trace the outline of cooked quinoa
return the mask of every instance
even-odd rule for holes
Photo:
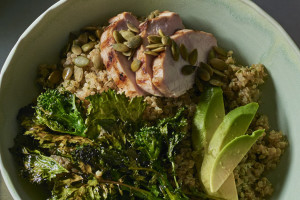
[[[282,132],[274,130],[270,128],[267,116],[262,114],[257,114],[248,131],[249,135],[253,130],[265,129],[265,134],[253,145],[251,149],[235,169],[234,174],[236,182],[239,199],[264,199],[271,195],[274,189],[265,174],[269,170],[275,168],[278,163],[288,144]],[[68,52],[66,59],[62,59],[60,65],[41,65],[39,71],[38,83],[43,87],[51,88],[57,87],[63,90],[68,90],[82,100],[91,95],[112,89],[118,91],[118,89],[111,77],[102,65],[102,61],[100,55],[100,46],[99,39],[93,49],[87,53],[76,54],[71,51]],[[225,107],[227,112],[239,106],[245,105],[251,102],[259,102],[261,92],[259,86],[263,84],[267,77],[267,73],[265,67],[261,64],[255,64],[248,67],[237,64],[233,56],[233,52],[229,51],[225,61],[228,65],[228,69],[223,72],[227,77],[223,80],[225,84],[222,87],[224,95]],[[153,120],[174,115],[179,108],[184,106],[188,108],[189,114],[188,119],[190,123],[194,114],[199,94],[196,87],[177,98],[170,98],[151,96],[145,97],[144,101],[148,103],[143,116],[145,120]],[[189,133],[185,140],[179,146],[178,153],[175,159],[178,178],[178,182],[184,188],[196,188],[201,190],[201,185],[197,177],[196,163],[197,152],[193,151],[191,139],[191,127],[189,127]],[[68,78],[62,78],[53,82],[48,78],[50,74],[56,71],[62,72],[67,67],[72,68],[72,75]],[[73,64],[73,60],[79,56],[87,57],[91,62],[86,66],[81,68],[77,67]]]

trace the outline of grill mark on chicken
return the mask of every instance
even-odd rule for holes
[[[131,71],[130,66],[132,61],[130,61],[121,53],[114,50],[112,46],[115,42],[113,35],[114,30],[120,31],[118,30],[127,30],[127,23],[129,22],[133,24],[138,27],[139,23],[136,17],[127,12],[124,12],[110,19],[109,21],[111,24],[106,28],[101,37],[101,46],[100,44],[101,52],[101,56],[108,72],[122,93],[123,91],[128,96],[135,96],[146,95],[147,93],[142,90],[136,83],[135,73]]]
[[[121,73],[120,72],[119,77],[120,81],[125,82],[127,77],[123,75],[125,74]]]
[[[114,52],[112,51],[111,50],[108,54],[108,61],[106,65],[107,70],[111,70],[110,69],[113,64],[114,58],[113,60],[114,56]]]

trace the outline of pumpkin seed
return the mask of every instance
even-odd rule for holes
[[[94,35],[89,35],[89,40],[94,41],[96,41],[96,36]]]
[[[127,46],[130,48],[134,49],[139,47],[140,46],[142,42],[142,38],[138,35],[135,35],[137,36],[131,37],[128,41]]]
[[[151,12],[147,18],[150,20],[158,16],[159,16],[159,10],[155,10]]]
[[[151,51],[144,51],[145,54],[154,56],[158,56],[158,53]]]
[[[53,84],[57,84],[60,80],[61,74],[59,70],[56,70],[54,71],[50,74],[48,78],[49,82]]]
[[[90,42],[85,44],[80,48],[84,51],[82,52],[87,52],[91,50],[96,44],[96,42]]]
[[[164,47],[164,45],[159,43],[155,44],[151,44],[146,46],[147,49],[153,49],[161,47]]]
[[[153,12],[155,17],[159,16],[160,11],[158,10],[154,10]]]
[[[84,44],[88,42],[88,34],[89,33],[85,32],[81,34],[80,34],[78,38],[77,39],[79,43],[80,44],[82,44],[80,45]]]
[[[216,86],[220,87],[221,86],[225,84],[221,81],[216,79],[211,79],[209,82],[210,84]]]
[[[204,90],[204,86],[200,80],[198,79],[196,79],[195,82],[197,87],[200,92],[203,92]]]
[[[96,54],[95,53],[92,57],[91,55],[91,60],[93,64],[94,68],[102,70],[103,68],[104,70],[104,66],[103,61],[101,57],[100,52]]]
[[[226,63],[222,60],[218,58],[212,58],[214,59],[210,59],[209,61],[212,67],[214,68],[222,71],[226,69]]]
[[[213,48],[216,53],[223,56],[227,56],[227,54],[226,50],[223,49],[223,48],[216,46],[213,47]]]
[[[133,32],[138,33],[140,32],[138,28],[134,25],[130,23],[127,23],[127,26],[129,30]]]
[[[126,41],[122,43],[125,45],[128,46],[128,42]]]
[[[153,52],[157,52],[158,53],[166,50],[166,47],[159,47],[155,49],[152,49]]]
[[[84,67],[88,65],[89,63],[89,59],[83,56],[79,56],[74,59],[74,64],[78,67]]]
[[[172,56],[175,61],[178,61],[179,59],[179,53],[180,55],[179,50],[179,48],[175,41],[173,40],[172,39],[172,43],[171,50]]]
[[[217,54],[217,58],[222,59],[220,60],[226,61],[227,59],[227,57],[226,56],[218,55]]]
[[[81,46],[82,44],[78,39],[74,39],[76,40],[73,40],[72,44],[75,45]]]
[[[68,52],[69,52],[71,47],[71,43],[69,42],[68,42],[61,51],[60,57],[63,58],[67,57]]]
[[[141,61],[137,59],[134,59],[132,63],[131,64],[131,70],[134,72],[138,71],[138,69],[139,69],[141,65]]]
[[[169,46],[171,44],[171,40],[170,37],[166,36],[162,36],[162,37],[161,41],[163,45]]]
[[[80,46],[76,45],[72,45],[71,51],[73,51],[71,52],[77,55],[80,55],[82,52],[82,50]]]
[[[126,52],[122,52],[123,55],[128,57],[129,56],[131,55],[132,51],[130,50]]]
[[[70,50],[72,46],[73,42],[77,37],[77,35],[71,32],[69,35],[68,40],[68,42],[64,47],[61,52],[61,58],[63,58],[67,57],[67,54]]]
[[[154,18],[155,18],[155,14],[152,12],[148,15],[147,19],[150,20]]]
[[[80,82],[83,78],[83,69],[79,67],[74,66],[74,79],[78,82]]]
[[[128,56],[128,60],[132,59],[135,54],[136,50],[137,49],[131,49],[131,53],[129,57]]]
[[[154,44],[161,43],[162,39],[160,36],[154,35],[149,35],[147,38],[149,43],[152,44]]]
[[[125,40],[122,36],[118,31],[114,30],[113,33],[114,41],[115,39],[116,43],[123,43]]]
[[[212,48],[209,52],[208,56],[208,60],[212,59],[216,57],[215,53],[213,49]]]
[[[226,77],[226,75],[222,72],[218,70],[214,69],[213,70],[214,74],[215,74],[221,77]]]
[[[158,33],[161,37],[165,36],[165,35],[160,28],[158,31]]]
[[[198,53],[197,49],[196,49],[192,50],[192,51],[188,56],[188,60],[191,65],[195,65],[198,59]]]
[[[188,65],[186,65],[182,67],[181,72],[183,75],[190,75],[195,71],[196,67],[197,66]]]
[[[65,67],[62,73],[62,78],[65,80],[69,80],[73,74],[73,67],[69,66],[71,67]]]
[[[135,36],[135,34],[130,31],[126,30],[120,30],[119,32],[126,41],[127,39],[127,41],[131,38]]]
[[[209,81],[211,77],[209,73],[209,72],[202,68],[198,68],[197,72],[197,76],[200,77],[201,80],[205,81]]]
[[[124,44],[120,43],[115,43],[117,44],[113,44],[112,46],[116,51],[121,52],[125,52],[129,51],[129,47]]]
[[[95,26],[87,26],[81,29],[83,31],[96,31],[98,28]]]
[[[200,67],[204,69],[209,72],[210,76],[214,75],[213,74],[213,70],[211,66],[203,62],[201,62],[200,65]]]
[[[179,51],[180,49],[180,54],[183,59],[186,60],[188,59],[188,53],[187,49],[184,44],[180,44]]]
[[[95,35],[96,35],[98,39],[100,39],[103,32],[102,30],[98,29],[95,31]]]

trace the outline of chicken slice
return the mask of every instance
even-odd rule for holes
[[[158,17],[146,21],[139,25],[141,31],[140,35],[143,39],[143,43],[137,52],[136,58],[142,62],[140,69],[136,73],[136,81],[139,86],[144,90],[150,94],[158,96],[162,96],[161,92],[152,84],[152,76],[153,78],[152,66],[154,58],[153,56],[145,54],[144,53],[148,44],[147,35],[158,35],[158,30],[159,32],[160,28],[165,35],[173,35],[176,31],[184,28],[182,21],[179,15],[173,12],[165,11],[160,13]]]
[[[132,61],[127,59],[122,53],[118,52],[113,49],[112,44],[116,43],[113,37],[113,31],[127,30],[127,23],[131,23],[137,27],[139,26],[139,22],[133,14],[126,12],[124,12],[112,18],[108,21],[111,23],[105,30],[102,35],[100,40],[101,42],[101,56],[108,72],[111,76],[121,92],[125,92],[126,96],[140,96],[148,94],[136,84],[136,78],[135,73],[131,70],[130,66]]]
[[[171,54],[171,49],[167,47],[167,50],[159,55],[153,62],[153,76],[152,83],[159,89],[163,96],[170,97],[177,97],[183,94],[192,87],[195,81],[195,72],[189,75],[183,75],[181,72],[182,66],[190,64],[180,56],[179,60],[177,61],[174,60]],[[176,45],[184,44],[188,51],[190,53],[193,49],[197,49],[198,53],[198,57],[195,65],[198,66],[202,62],[207,62],[207,56],[212,47],[217,45],[217,42],[215,38],[212,34],[200,31],[191,30],[187,29],[177,31],[174,35],[170,37],[178,44]]]

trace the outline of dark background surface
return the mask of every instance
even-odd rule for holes
[[[4,63],[6,58],[16,42],[20,36],[31,23],[41,14],[48,8],[58,0],[0,0],[0,70]],[[278,22],[279,22],[286,31],[291,37],[299,48],[300,46],[300,0],[252,0],[257,4]],[[4,184],[1,175],[0,178],[0,200],[8,200],[12,199],[9,194]]]

